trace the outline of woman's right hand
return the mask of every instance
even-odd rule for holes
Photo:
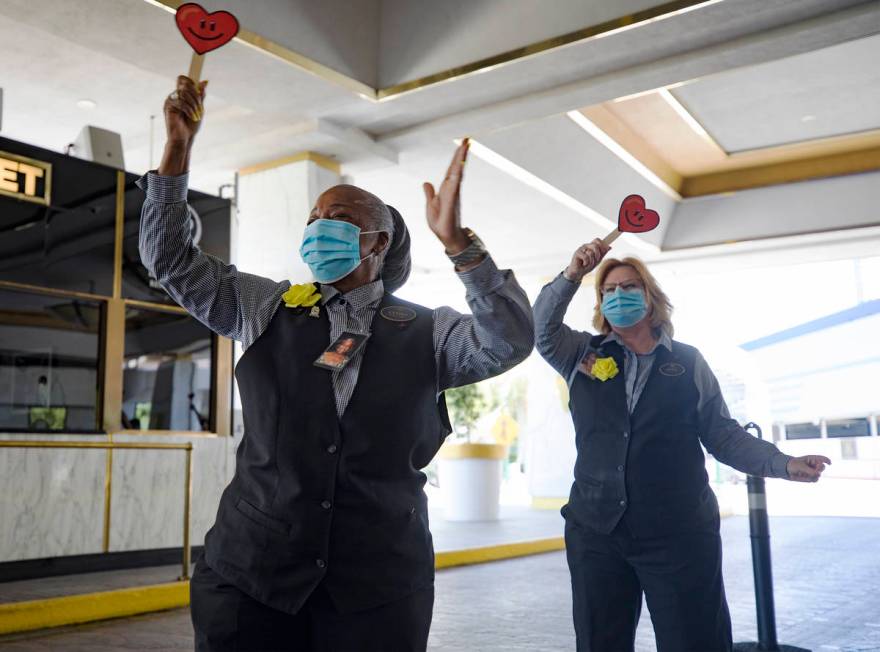
[[[204,114],[203,102],[207,81],[196,83],[188,77],[182,75],[177,78],[177,88],[165,100],[163,109],[165,118],[167,138],[163,155],[158,170],[158,175],[169,176],[178,176],[188,171],[191,148],[195,137],[201,125]]]
[[[595,269],[611,248],[600,239],[596,238],[592,242],[581,245],[574,253],[570,262],[562,274],[570,281],[579,283],[583,277]]]

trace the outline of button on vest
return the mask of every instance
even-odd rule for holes
[[[330,372],[312,364],[329,345],[329,324],[325,310],[317,320],[305,310],[279,307],[266,331],[246,352],[235,369],[242,400],[245,434],[237,450],[235,475],[221,498],[217,518],[205,541],[206,561],[218,574],[266,605],[295,614],[319,583],[323,583],[337,608],[344,612],[370,608],[404,597],[433,580],[434,562],[422,469],[431,461],[450,430],[444,399],[437,399],[432,310],[385,295],[379,307],[403,304],[416,312],[416,319],[403,325],[381,318],[377,309],[355,390],[342,418],[337,417]]]
[[[646,385],[632,414],[627,411],[623,349],[615,342],[602,343],[606,335],[592,337],[591,346],[599,351],[599,357],[612,356],[622,372],[604,382],[577,372],[570,389],[570,407],[576,431],[577,456],[573,483],[568,503],[563,509],[563,516],[601,533],[610,533],[623,518],[635,537],[652,537],[688,531],[715,530],[718,525],[718,508],[705,471],[705,459],[699,439],[697,412],[698,395],[693,374],[696,349],[674,341],[671,352],[659,345]]]

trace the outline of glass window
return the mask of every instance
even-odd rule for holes
[[[851,419],[827,421],[826,426],[827,435],[829,438],[834,437],[849,437],[870,436],[870,426],[867,418]]]
[[[9,140],[0,138],[0,150],[52,165],[50,206],[44,206],[0,194],[0,279],[58,289],[104,295],[112,295],[117,170]]]
[[[142,206],[144,201],[144,193],[134,185],[135,175],[128,175],[126,184],[123,253],[123,285],[122,290],[124,298],[174,305],[174,303],[141,263],[138,247],[139,227]],[[231,202],[227,199],[223,199],[192,190],[187,194],[190,207],[190,227],[194,241],[201,250],[224,261],[229,261],[230,252]]]
[[[821,429],[819,424],[809,423],[797,423],[793,424],[785,424],[785,435],[787,440],[821,438]]]
[[[212,431],[214,418],[211,413],[213,344],[212,332],[189,315],[140,308],[126,307],[125,347],[123,377],[123,427],[127,429],[148,430]]]
[[[102,303],[82,300],[0,289],[0,431],[15,432],[47,431],[78,432],[96,432],[100,430],[99,411],[100,326],[102,317]]]

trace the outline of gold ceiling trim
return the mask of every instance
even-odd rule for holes
[[[730,192],[773,185],[867,172],[880,169],[880,146],[862,150],[825,155],[770,164],[736,169],[684,178],[681,193],[683,197],[691,197]]]
[[[615,142],[674,191],[680,195],[684,177],[646,143],[622,120],[608,109],[603,103],[580,110],[580,113],[598,129]]]
[[[332,83],[336,84],[371,102],[386,101],[404,94],[463,77],[484,72],[519,60],[578,43],[610,35],[614,33],[697,9],[701,6],[714,4],[724,0],[673,0],[644,10],[593,25],[492,56],[415,79],[383,88],[375,88],[245,28],[241,28],[234,40]],[[145,2],[174,13],[185,0],[145,0]]]
[[[871,148],[880,147],[880,128],[862,131],[847,133],[813,139],[732,152],[728,156],[729,163],[738,167],[747,167],[752,166],[756,163],[765,164],[790,161],[814,157],[848,153]]]
[[[676,0],[634,13],[580,29],[519,48],[514,49],[464,65],[377,90],[377,99],[384,100],[440,83],[470,75],[480,73],[526,58],[556,49],[601,37],[605,37],[622,30],[632,28],[644,23],[668,18],[697,8],[701,5],[715,4],[721,0]]]
[[[688,110],[665,87],[630,98],[620,99],[584,108],[579,111],[630,156],[679,192],[682,198],[724,193],[774,185],[872,171],[880,168],[880,129],[871,130],[727,153]],[[642,128],[646,125],[653,125],[649,131]]]
[[[303,151],[291,155],[259,163],[239,169],[238,172],[239,176],[244,176],[276,168],[293,163],[304,161],[309,161],[338,175],[341,173],[341,164],[337,161],[331,158],[313,151]]]

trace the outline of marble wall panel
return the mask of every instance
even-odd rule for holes
[[[0,448],[0,562],[101,552],[102,546],[104,502],[104,476],[106,451],[98,449],[89,450]],[[106,441],[106,437],[94,437],[50,435],[4,435],[0,439],[18,441],[32,440],[71,441]]]
[[[175,547],[183,545],[183,509],[185,466],[185,452],[177,450],[114,451],[113,494],[111,517],[111,551]],[[158,435],[119,435],[113,438],[118,442],[193,443],[192,509],[190,538],[192,545],[202,545],[204,535],[213,523],[220,495],[227,484],[227,448],[231,443],[231,438],[225,437]]]
[[[103,543],[104,485],[106,450],[89,450],[0,448],[0,562],[101,552]],[[182,546],[185,454],[183,450],[117,450],[113,452],[111,508],[110,551],[123,551]],[[233,441],[230,436],[114,435],[113,442],[193,443],[193,481],[191,535],[191,545],[202,545],[205,534],[213,523],[220,496],[231,475]],[[107,437],[24,435],[0,434],[2,440],[107,441]]]

